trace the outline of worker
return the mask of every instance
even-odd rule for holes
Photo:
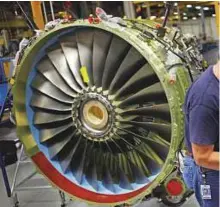
[[[220,68],[220,59],[217,64],[208,68],[192,85],[189,89],[187,93],[184,106],[185,118],[185,142],[187,150],[184,160],[183,178],[187,186],[195,192],[195,195],[201,207],[219,207],[219,133],[219,90]]]

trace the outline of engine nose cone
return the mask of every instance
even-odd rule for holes
[[[108,122],[108,112],[105,106],[100,102],[96,100],[91,100],[84,104],[83,108],[82,119],[83,119],[82,121],[85,126],[86,127],[93,131],[97,131],[97,130],[101,132],[106,126]]]

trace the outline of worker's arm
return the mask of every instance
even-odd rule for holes
[[[215,152],[214,149],[214,145],[203,145],[193,144],[192,142],[192,149],[194,158],[197,165],[210,169],[217,170],[219,170],[219,152]]]
[[[218,115],[217,110],[215,110],[206,105],[201,105],[201,104],[192,108],[189,114],[190,134],[190,140],[192,144],[192,148],[193,156],[195,160],[198,165],[207,168],[217,170],[219,170],[219,152],[215,152],[214,149],[214,145],[218,145],[219,139],[218,134],[219,126]]]

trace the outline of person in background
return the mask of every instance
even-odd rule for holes
[[[185,142],[187,150],[183,161],[184,165],[183,172],[183,178],[188,188],[194,190],[197,200],[202,207],[219,207],[219,154],[219,90],[220,68],[220,59],[217,64],[208,68],[191,86],[188,91],[185,100],[184,108],[185,116]]]

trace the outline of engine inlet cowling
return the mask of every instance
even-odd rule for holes
[[[74,23],[59,26],[37,38],[25,51],[24,55],[19,65],[14,92],[14,104],[18,135],[25,147],[27,152],[42,174],[56,187],[72,196],[89,202],[112,205],[138,200],[151,193],[154,188],[164,180],[174,167],[175,154],[183,136],[183,117],[181,109],[185,92],[188,85],[188,76],[183,65],[179,64],[176,72],[177,78],[176,83],[171,85],[168,79],[169,74],[167,62],[168,53],[161,44],[154,39],[144,40],[141,36],[141,32],[130,27],[114,28],[104,23],[95,24],[79,21]]]

